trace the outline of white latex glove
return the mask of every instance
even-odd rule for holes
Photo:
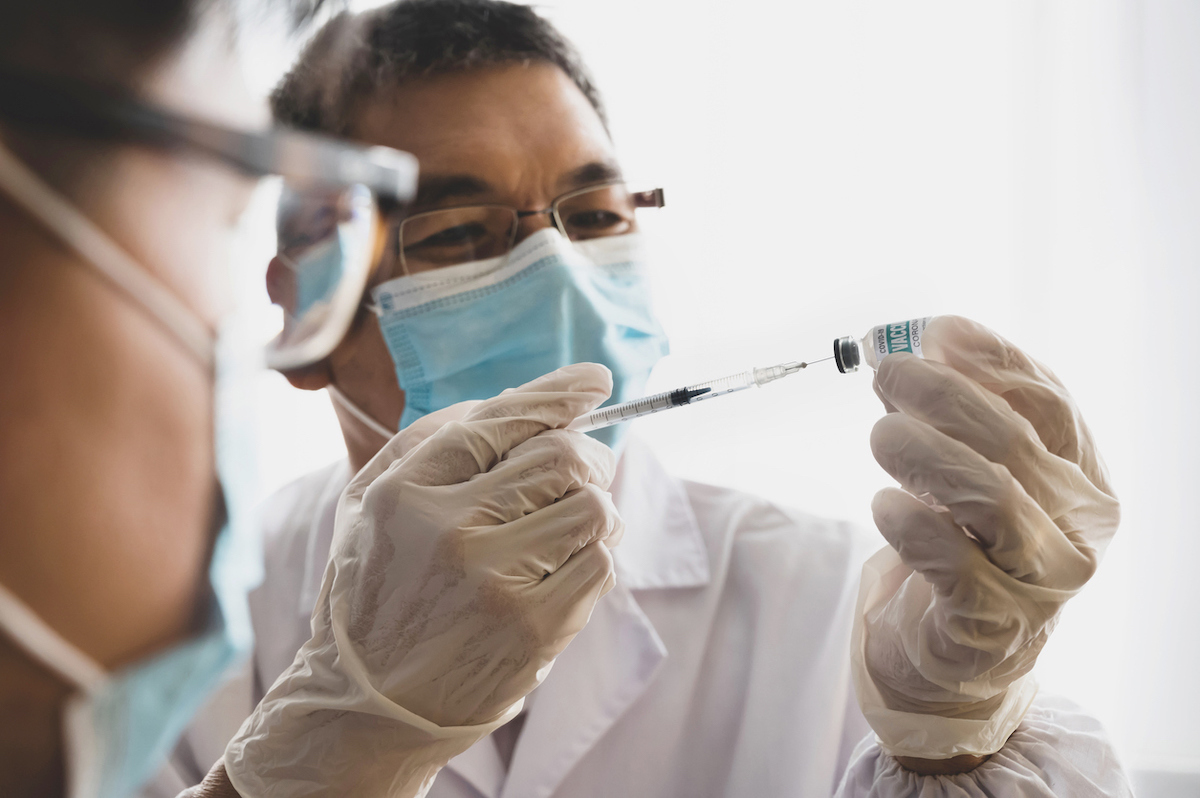
[[[524,696],[545,678],[555,657],[585,625],[598,598],[615,585],[609,545],[618,541],[624,527],[606,490],[614,476],[615,458],[606,445],[562,427],[602,403],[611,391],[611,374],[602,366],[583,364],[562,369],[472,408],[461,422],[449,422],[414,446],[430,425],[399,433],[349,484],[339,502],[330,559],[312,620],[313,634],[227,748],[224,762],[232,785],[246,798],[269,796],[423,796],[441,766],[520,712]]]
[[[876,524],[890,545],[865,565],[853,644],[855,683],[864,713],[888,754],[936,759],[966,754],[985,755],[998,751],[1018,724],[1037,691],[1030,672],[1064,605],[1092,576],[1119,521],[1119,507],[1100,456],[1072,398],[1052,372],[988,329],[960,317],[937,317],[928,324],[923,341],[925,361],[908,353],[887,356],[876,374],[876,390],[892,412],[877,423],[870,439],[876,459],[905,489],[880,490],[872,505]]]
[[[465,421],[470,413],[483,402],[471,400],[457,403],[448,407],[430,413],[414,421],[398,435],[394,457],[401,458],[426,440],[448,423]],[[523,390],[523,388],[509,389],[504,394],[510,393],[515,390]]]

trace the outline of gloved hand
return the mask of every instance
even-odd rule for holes
[[[470,413],[476,409],[483,402],[474,400],[460,402],[430,413],[414,421],[400,433],[401,437],[397,442],[397,447],[394,453],[395,458],[401,458],[435,433],[449,423],[465,421]],[[525,386],[515,389],[510,389],[504,393],[523,390]]]
[[[878,463],[905,488],[880,490],[872,505],[875,522],[890,546],[866,563],[854,634],[854,676],[861,706],[887,753],[936,760],[964,754],[986,755],[1001,749],[1037,692],[1030,672],[1064,605],[1091,578],[1119,521],[1119,508],[1102,461],[1075,403],[1052,372],[988,329],[959,317],[936,317],[926,329],[923,344],[926,360],[907,353],[885,357],[876,375],[876,389],[891,412],[874,427],[870,443]]]
[[[612,451],[592,438],[560,428],[602,403],[611,391],[611,374],[602,366],[581,363],[558,371],[473,407],[460,422],[449,422],[414,446],[430,425],[400,432],[349,484],[339,502],[330,559],[312,620],[313,634],[227,748],[224,761],[231,782],[244,798],[267,796],[423,796],[441,765],[519,713],[525,695],[544,679],[555,658],[586,623],[597,599],[615,585],[609,545],[616,544],[624,528],[607,490],[616,469]]]

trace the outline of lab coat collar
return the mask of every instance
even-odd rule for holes
[[[669,474],[644,441],[630,435],[612,487],[615,503],[626,527],[622,542],[613,552],[618,582],[633,591],[653,589],[699,587],[709,583],[710,576],[708,552],[692,507],[681,481]]]
[[[472,746],[466,751],[450,760],[446,769],[452,771],[469,783],[484,798],[499,798],[505,782],[506,774],[505,767],[496,746],[491,738],[485,738]]]
[[[325,482],[318,486],[318,497],[309,527],[306,544],[305,566],[298,598],[298,611],[302,618],[311,616],[318,598],[329,556],[335,527],[336,511],[340,496],[352,477],[351,468],[348,459],[329,467]]]
[[[534,702],[516,746],[499,798],[550,798],[572,769],[648,688],[668,653],[664,643],[627,586],[619,585],[598,602],[587,625],[557,659],[547,680],[537,689]]]
[[[510,769],[507,774],[493,740],[485,738],[449,762],[446,768],[465,780],[484,798],[546,798],[554,793],[568,773],[647,688],[668,653],[662,641],[628,589],[619,584],[596,605],[588,623],[555,662],[545,682],[527,699],[528,715],[513,754]]]
[[[598,602],[587,625],[558,658],[545,682],[538,688],[506,775],[492,741],[482,741],[451,761],[448,766],[487,798],[549,798],[592,747],[646,691],[668,653],[663,641],[635,599],[636,590],[702,587],[710,581],[709,560],[700,529],[682,483],[669,475],[643,442],[630,438],[611,491],[626,528],[624,539],[613,552],[617,573],[617,587]]]

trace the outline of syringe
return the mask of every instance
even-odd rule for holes
[[[603,407],[575,419],[566,429],[586,432],[603,428],[678,407],[723,396],[749,388],[761,386],[798,372],[810,365],[805,362],[789,362],[770,367],[756,368],[722,378],[700,383],[611,406]]]

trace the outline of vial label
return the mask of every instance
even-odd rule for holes
[[[923,358],[922,337],[930,317],[877,326],[871,333],[876,361],[882,361],[887,355],[899,352],[909,352]]]

